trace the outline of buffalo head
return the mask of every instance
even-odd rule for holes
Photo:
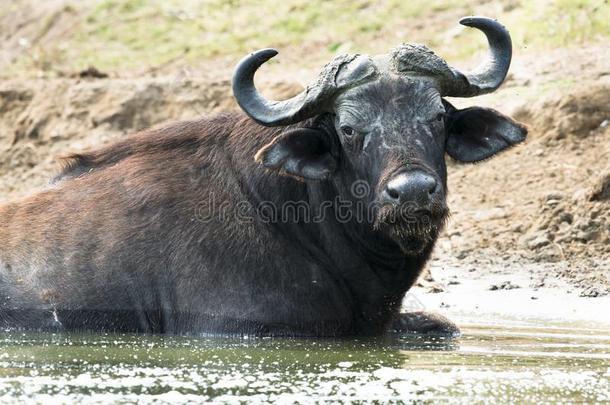
[[[313,118],[305,127],[301,125],[287,130],[258,152],[256,159],[266,167],[307,181],[329,179],[337,186],[339,193],[348,194],[352,183],[365,182],[371,192],[356,196],[377,207],[370,225],[397,243],[406,254],[416,255],[436,239],[447,215],[445,152],[459,162],[475,162],[483,160],[525,139],[526,128],[491,109],[476,107],[457,110],[443,96],[470,97],[494,91],[504,81],[510,64],[512,49],[509,33],[499,22],[485,17],[471,17],[460,20],[461,24],[479,29],[487,36],[490,48],[490,57],[473,72],[463,73],[449,66],[444,60],[423,45],[403,44],[388,54],[372,57],[361,55],[341,55],[324,67],[317,80],[299,95],[284,101],[272,101],[265,98],[257,91],[253,83],[254,74],[262,64],[278,53],[272,49],[260,50],[244,58],[237,67],[233,79],[233,92],[240,106],[250,117],[265,126],[287,126]]]

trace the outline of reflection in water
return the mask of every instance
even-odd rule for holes
[[[309,402],[324,400],[398,401],[439,399],[465,401],[481,400],[518,401],[610,401],[610,331],[559,330],[495,329],[472,327],[458,340],[434,339],[410,336],[338,341],[252,338],[190,338],[159,336],[82,334],[78,335],[8,332],[0,335],[0,402],[18,398],[46,402],[52,395],[54,400],[73,401],[111,402],[116,400],[161,401],[169,402],[194,400],[276,402]]]

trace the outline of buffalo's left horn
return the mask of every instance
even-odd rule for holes
[[[464,97],[471,97],[491,92],[497,89],[502,83],[506,76],[510,65],[512,54],[512,45],[510,35],[504,26],[495,20],[485,17],[465,17],[460,20],[460,24],[481,30],[487,37],[490,49],[490,53],[486,61],[479,66],[472,72],[462,73],[453,68],[453,77],[443,83],[442,89],[443,95],[447,96]]]
[[[254,74],[260,66],[279,53],[274,49],[262,49],[247,56],[240,61],[233,74],[232,83],[233,93],[240,107],[253,119],[259,123],[268,126],[274,126],[287,125],[298,122],[316,115],[320,111],[317,107],[317,92],[310,87],[293,98],[282,101],[276,101],[268,100],[259,93],[253,82]]]

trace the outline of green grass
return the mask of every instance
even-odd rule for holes
[[[590,42],[608,41],[610,37],[610,7],[605,0],[507,0],[494,4],[479,5],[476,1],[382,0],[331,1],[319,0],[242,0],[92,0],[80,9],[81,17],[78,24],[68,32],[63,40],[46,46],[37,60],[24,56],[15,63],[23,69],[53,69],[72,73],[91,65],[110,72],[141,71],[178,59],[187,64],[221,56],[236,59],[251,50],[270,46],[280,48],[302,58],[304,66],[309,67],[342,51],[380,53],[402,42],[425,42],[449,59],[467,58],[485,47],[485,40],[474,30],[455,31],[458,16],[486,13],[498,18],[509,27],[516,47],[532,49],[573,46]],[[409,38],[400,36],[402,32],[409,34]]]
[[[533,1],[527,2],[522,13],[526,18],[526,23],[521,30],[517,24],[518,39],[525,44],[553,46],[567,46],[584,43],[588,41],[602,41],[610,38],[610,4],[602,0],[557,0],[545,2],[537,2]]]

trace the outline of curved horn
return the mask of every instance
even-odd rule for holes
[[[275,49],[262,49],[243,58],[236,67],[232,80],[233,93],[239,105],[247,115],[262,125],[273,126],[288,125],[308,118],[316,114],[315,98],[309,89],[290,99],[282,101],[268,100],[258,92],[253,82],[254,74],[262,64],[278,54]]]
[[[510,65],[512,54],[512,45],[510,35],[504,26],[497,21],[486,17],[475,16],[462,18],[460,24],[481,30],[487,37],[490,49],[490,53],[486,61],[484,62],[473,71],[468,73],[462,73],[457,70],[452,68],[454,77],[443,85],[443,95],[461,97],[471,97],[491,92],[497,89],[502,83],[506,76]]]

